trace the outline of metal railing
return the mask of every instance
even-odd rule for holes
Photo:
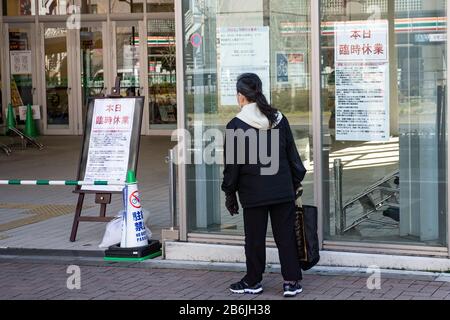
[[[393,215],[389,216],[389,214],[385,215],[385,212],[389,210],[395,210],[398,214],[399,210],[399,171],[396,171],[382,178],[368,187],[362,192],[358,194],[344,204],[343,203],[343,165],[341,159],[334,160],[335,206],[335,229],[336,235],[342,235],[365,222],[369,222],[385,226],[394,227],[398,227],[398,218]],[[372,218],[373,215],[381,212],[386,216],[397,221],[395,222],[390,222],[383,219],[376,219]],[[346,223],[351,220],[350,224]]]

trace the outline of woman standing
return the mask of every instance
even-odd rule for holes
[[[263,289],[261,283],[266,263],[266,236],[269,213],[271,220],[273,235],[278,248],[282,274],[284,280],[283,289],[285,297],[292,297],[302,292],[301,284],[302,274],[298,258],[295,230],[295,203],[296,193],[300,193],[302,181],[306,172],[298,153],[288,120],[268,103],[262,91],[262,82],[256,74],[246,73],[239,77],[237,83],[237,98],[241,111],[227,126],[227,137],[225,147],[225,162],[224,177],[222,188],[226,195],[226,206],[231,215],[238,214],[239,208],[236,194],[237,192],[244,212],[245,246],[247,273],[242,280],[229,286],[233,293],[246,293],[257,294],[262,293]],[[271,165],[277,164],[277,172],[270,174],[262,174],[262,170],[269,166],[266,161],[260,161],[270,154],[271,158]],[[248,138],[257,136],[257,142],[250,142]],[[245,141],[244,148],[239,148],[239,141]],[[255,159],[254,150],[258,153],[256,163],[249,160]],[[239,138],[239,134],[243,134],[245,139]],[[261,140],[265,134],[267,138]]]

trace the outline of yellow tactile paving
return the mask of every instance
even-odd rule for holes
[[[0,225],[0,232],[2,232],[13,229],[39,222],[44,221],[51,218],[60,216],[72,213],[74,213],[76,208],[74,205],[37,205],[6,203],[0,203],[0,209],[20,209],[27,210],[20,214],[29,214],[30,216],[5,223]]]

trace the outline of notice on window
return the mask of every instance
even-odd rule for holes
[[[138,61],[139,63],[139,54],[138,47],[133,45],[124,45],[123,50],[123,69],[128,70],[125,72],[130,72],[135,68],[139,68]]]
[[[132,138],[133,123],[135,107],[135,99],[98,99],[95,100],[89,144],[89,148],[84,179],[86,181],[106,181],[114,183],[123,183],[123,186],[90,186],[81,188],[82,190],[101,191],[122,191],[125,183],[129,163],[131,136]]]
[[[292,53],[280,52],[276,52],[277,70],[277,84],[287,84],[292,85],[299,88],[305,88],[307,83],[307,79],[305,71],[305,54],[302,52]]]
[[[40,106],[38,105],[32,105],[31,107],[33,119],[35,120],[39,120],[41,119]],[[28,106],[19,106],[19,116],[20,120],[25,121],[26,121],[27,107]]]
[[[27,75],[32,74],[32,52],[29,50],[21,50],[19,51],[10,51],[10,56],[11,74],[14,75]]]
[[[219,60],[220,80],[220,97],[222,105],[237,105],[236,92],[236,84],[238,76],[244,73],[255,73],[260,77],[263,84],[263,91],[270,102],[270,38],[269,27],[226,27],[218,29],[218,49],[220,53]]]
[[[335,58],[336,108],[335,112],[336,122],[336,141],[387,141],[390,137],[389,104],[389,62],[388,21],[383,21],[335,23]]]

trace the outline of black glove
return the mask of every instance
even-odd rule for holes
[[[228,193],[230,194],[226,194],[225,206],[232,216],[239,214],[239,207],[236,195],[235,193]]]

